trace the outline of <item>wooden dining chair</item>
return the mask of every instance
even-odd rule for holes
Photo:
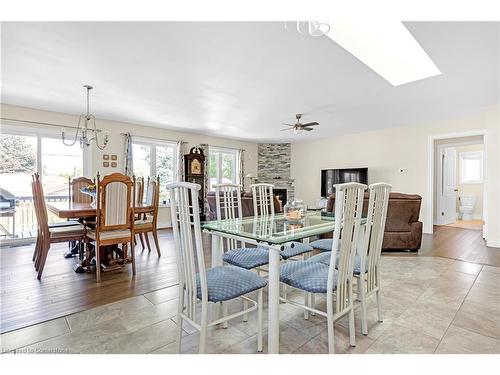
[[[35,246],[35,268],[38,272],[37,279],[41,279],[44,268],[50,247],[51,243],[57,243],[73,241],[83,241],[85,237],[85,229],[83,225],[78,223],[67,225],[49,225],[42,184],[37,173],[32,176],[32,186],[35,209],[35,215],[37,220],[38,226],[37,242]]]
[[[326,312],[315,308],[306,302],[303,304],[283,298],[281,300],[310,312],[327,317],[328,346],[330,354],[334,354],[334,323],[347,314],[349,318],[349,325],[350,345],[355,346],[353,280],[354,261],[360,233],[364,192],[366,185],[355,183],[348,183],[335,186],[339,198],[335,202],[335,228],[333,232],[333,246],[332,251],[326,254],[330,254],[330,261],[328,265],[320,262],[306,261],[298,261],[286,263],[280,267],[280,281],[285,284],[308,293],[322,294],[326,295]]]
[[[161,254],[159,245],[157,225],[159,202],[160,179],[159,178],[148,180],[146,200],[144,204],[151,209],[147,212],[144,212],[142,218],[135,221],[134,233],[139,235],[144,249],[143,236],[144,236],[149,252],[151,248],[148,234],[151,233],[153,237],[158,255],[160,258]]]
[[[180,182],[166,185],[170,192],[171,204],[171,216],[179,278],[179,288],[176,341],[177,351],[181,351],[182,327],[184,320],[200,332],[199,339],[199,353],[205,353],[208,327],[217,325],[258,309],[257,351],[262,351],[263,343],[262,337],[263,315],[263,289],[267,284],[266,280],[253,272],[242,268],[231,266],[219,266],[206,269],[205,265],[200,223],[200,212],[198,200],[200,185],[186,182]],[[209,322],[208,305],[232,300],[237,298],[248,301],[253,306]],[[257,302],[245,295],[257,291]],[[201,313],[197,312],[197,306],[201,302]]]
[[[68,193],[69,201],[72,203],[92,203],[92,198],[90,195],[82,193],[81,189],[95,184],[95,180],[90,179],[86,177],[79,177],[71,179],[69,176],[68,181],[69,190]]]
[[[115,173],[105,176],[101,181],[98,173],[97,177],[96,214],[96,222],[95,229],[87,227],[86,246],[88,258],[90,254],[89,240],[95,240],[96,280],[99,284],[101,280],[101,247],[112,245],[122,245],[123,259],[124,262],[131,262],[132,266],[133,275],[136,275],[134,233],[134,210],[135,202],[134,198],[135,194],[134,190],[135,184],[133,180],[128,176],[121,173]],[[128,244],[130,244],[130,258],[128,255]]]

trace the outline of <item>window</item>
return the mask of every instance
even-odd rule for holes
[[[148,177],[160,177],[160,203],[165,204],[170,201],[169,193],[166,187],[167,184],[174,182],[176,174],[176,167],[177,163],[176,158],[176,143],[154,141],[137,138],[132,140],[133,165],[134,175],[137,177],[142,177],[147,181]]]
[[[483,183],[483,151],[476,151],[474,152],[464,152],[460,153],[460,180],[462,184],[477,183]]]
[[[43,129],[37,129],[21,126],[14,126],[2,123],[2,134],[0,134],[0,188],[3,194],[8,197],[13,197],[15,204],[11,208],[9,202],[2,202],[0,208],[0,238],[4,239],[21,238],[30,238],[36,236],[36,219],[34,211],[31,183],[32,173],[39,172],[46,199],[62,201],[68,199],[68,178],[83,176],[90,155],[76,144],[68,147],[63,144],[58,131]],[[57,217],[49,213],[49,222],[60,221]]]
[[[238,169],[239,165],[238,156],[238,151],[233,149],[217,148],[212,148],[211,146],[209,153],[209,168],[210,190],[215,190],[214,185],[224,183],[239,183],[239,174]]]

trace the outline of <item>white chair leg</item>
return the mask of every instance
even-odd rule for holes
[[[226,317],[228,314],[228,306],[226,302],[221,302],[222,313],[222,317]],[[228,321],[224,321],[222,324],[222,327],[225,329],[229,328],[228,327]]]
[[[309,303],[310,297],[310,293],[306,292],[304,292],[304,304],[306,307],[310,307]],[[305,309],[304,310],[304,319],[307,320],[309,319],[309,311]]]
[[[182,292],[181,292],[179,296],[178,307],[177,317],[176,338],[176,350],[179,355],[181,352],[181,348],[182,330],[183,320],[181,316],[181,314],[183,310],[184,300],[184,296]]]
[[[263,350],[263,332],[262,334],[263,328],[263,289],[260,289],[258,293],[258,352],[262,352]]]
[[[354,310],[354,306],[353,306],[350,311],[349,314],[349,330],[350,340],[350,344],[352,347],[356,346],[355,339],[355,321]]]
[[[378,316],[378,320],[379,322],[383,322],[382,302],[380,286],[379,288],[376,292],[377,306]]]
[[[366,296],[366,291],[364,287],[364,285],[360,285],[365,282],[362,280],[358,280],[358,297],[360,298],[361,308],[361,326],[362,324],[361,330],[363,335],[368,335],[367,318],[367,308],[366,303],[367,305]]]
[[[328,344],[329,354],[334,354],[335,350],[334,349],[334,310],[333,293],[328,293],[326,297],[327,299],[327,326],[328,340]]]
[[[310,297],[309,306],[314,308],[315,306],[315,295],[314,293],[310,293]],[[314,316],[317,314],[313,312],[312,313],[311,311],[311,315]]]
[[[200,327],[199,348],[199,354],[204,354],[206,351],[206,340],[208,325],[208,303],[203,303],[202,301],[201,316]]]
[[[248,305],[248,301],[244,300],[243,301],[243,309],[246,310],[249,308]],[[248,322],[248,314],[247,313],[243,314],[243,316],[242,321],[244,322]]]

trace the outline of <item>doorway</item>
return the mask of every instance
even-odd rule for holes
[[[434,225],[440,225],[472,230],[482,231],[485,239],[486,226],[485,183],[485,161],[484,135],[473,136],[442,138],[434,140],[434,184],[433,221]]]

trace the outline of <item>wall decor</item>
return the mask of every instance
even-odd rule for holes
[[[111,167],[112,167],[116,168],[117,166],[117,162],[111,162]]]
[[[103,154],[103,160],[109,160],[109,154]]]
[[[109,167],[109,162],[105,161],[103,163],[103,167]]]
[[[111,154],[111,160],[112,160],[116,161],[117,159],[117,155],[113,154],[112,156]]]

